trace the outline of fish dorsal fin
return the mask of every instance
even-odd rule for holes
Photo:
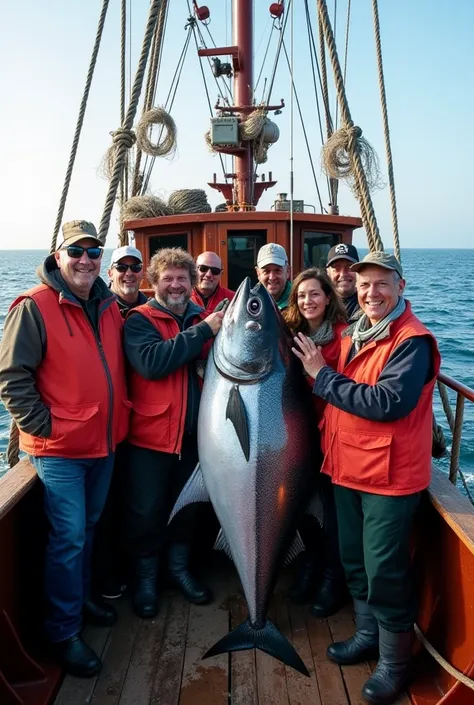
[[[222,528],[221,528],[217,536],[214,546],[214,550],[222,550],[232,561],[233,559],[231,550]]]
[[[297,531],[294,538],[292,543],[289,548],[284,560],[283,565],[285,567],[289,565],[301,552],[305,550],[305,546],[298,531]]]
[[[198,502],[205,502],[210,501],[209,494],[205,485],[201,469],[199,462],[177,499],[169,518],[168,523],[169,524],[179,511],[188,505]]]
[[[231,387],[226,410],[226,419],[230,420],[234,427],[245,457],[248,463],[250,452],[250,444],[249,433],[246,410],[237,384]]]

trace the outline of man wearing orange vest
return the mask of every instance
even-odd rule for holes
[[[222,263],[220,258],[215,252],[207,251],[200,254],[196,259],[197,271],[197,281],[192,293],[191,300],[199,306],[205,309],[206,313],[212,313],[220,303],[226,299],[229,301],[234,297],[235,292],[222,286],[220,282],[222,274]]]
[[[124,335],[125,351],[131,370],[129,383],[132,405],[129,437],[129,455],[126,485],[126,535],[135,575],[133,598],[134,609],[140,617],[154,617],[158,610],[158,593],[157,584],[160,555],[164,546],[168,517],[175,501],[197,464],[197,420],[200,396],[200,382],[197,369],[198,358],[204,358],[213,338],[221,327],[223,311],[207,314],[189,298],[197,278],[196,265],[190,254],[179,248],[164,248],[152,257],[147,274],[156,296],[130,312],[125,323]],[[208,588],[201,584],[190,570],[192,535],[196,532],[195,507],[188,507],[170,523],[168,566],[172,578],[187,600],[195,604],[204,604],[212,598]]]
[[[16,422],[20,433],[20,448],[29,455],[44,486],[45,509],[51,528],[46,552],[45,589],[48,607],[45,627],[47,636],[66,669],[77,676],[92,676],[100,670],[101,660],[80,636],[83,620],[108,626],[114,623],[117,615],[113,608],[90,598],[90,563],[94,529],[105,502],[111,479],[115,447],[127,434],[129,416],[122,345],[122,319],[113,295],[98,275],[103,250],[94,225],[86,221],[73,221],[63,225],[64,242],[37,270],[41,284],[25,292],[14,301],[6,318],[0,354],[0,391],[2,400]]]
[[[302,335],[296,340],[295,354],[302,360],[307,373],[316,378],[313,392],[328,402],[322,425],[322,444],[325,455],[322,470],[332,478],[337,509],[341,557],[355,608],[356,634],[351,638],[328,647],[328,657],[340,665],[352,664],[379,655],[378,666],[363,687],[362,694],[370,704],[383,705],[394,702],[407,684],[416,612],[411,567],[410,545],[413,521],[421,493],[430,483],[432,432],[432,396],[440,361],[436,340],[413,313],[409,302],[403,298],[404,283],[401,265],[394,256],[383,252],[373,252],[351,267],[357,272],[358,299],[364,315],[343,334],[338,372],[326,366],[319,349]]]

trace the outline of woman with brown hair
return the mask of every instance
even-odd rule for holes
[[[319,618],[329,616],[338,610],[346,594],[344,576],[339,555],[336,513],[331,482],[323,475],[318,475],[318,485],[317,490],[324,506],[324,516],[322,529],[316,533],[314,524],[306,514],[302,517],[299,527],[303,534],[307,549],[290,592],[291,599],[296,602],[303,602],[312,598],[311,612]],[[316,345],[320,346],[326,363],[336,370],[340,352],[341,334],[347,326],[345,309],[329,278],[323,270],[311,268],[303,271],[294,280],[289,298],[289,304],[283,315],[287,324],[294,335],[301,333],[311,338]],[[323,415],[325,403],[320,397],[314,396],[315,421],[318,425]],[[317,576],[322,576],[315,595],[314,592]],[[312,387],[314,379],[307,377],[308,382]],[[318,568],[322,557],[322,573]]]

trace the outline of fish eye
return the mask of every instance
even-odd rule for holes
[[[247,310],[249,314],[253,316],[257,316],[261,311],[262,307],[260,299],[254,297],[250,299],[249,300],[247,304]]]

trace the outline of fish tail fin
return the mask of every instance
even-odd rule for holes
[[[301,673],[309,677],[309,673],[304,663],[295,649],[271,621],[267,620],[262,629],[255,629],[248,618],[246,621],[239,625],[221,639],[210,649],[206,653],[203,658],[206,658],[227,652],[247,650],[254,648],[260,649]]]

